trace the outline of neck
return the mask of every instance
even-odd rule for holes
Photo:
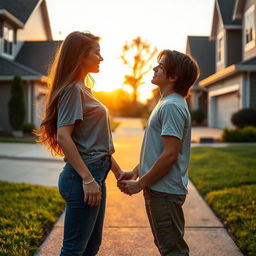
[[[172,85],[166,85],[168,86],[160,87],[159,86],[161,96],[162,98],[167,96],[175,92],[173,89]]]
[[[86,77],[88,74],[89,73],[84,73],[82,74],[81,74],[77,77],[77,81],[83,83],[84,85],[84,81]]]

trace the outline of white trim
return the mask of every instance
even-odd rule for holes
[[[225,30],[226,29],[233,30],[237,30],[242,28],[242,25],[224,25]]]
[[[12,55],[7,54],[4,52],[2,52],[1,56],[2,54],[2,56],[11,60],[14,60],[14,56]]]
[[[254,47],[255,47],[255,5],[250,6],[245,12],[244,17],[244,29],[243,33],[244,49],[246,51],[248,51]],[[253,23],[252,40],[250,42],[246,43],[246,17],[249,15],[253,15]]]
[[[250,72],[247,72],[244,74],[244,78],[242,86],[240,91],[240,95],[242,95],[242,101],[240,105],[241,108],[249,108],[250,106]]]
[[[3,22],[3,25],[2,32],[3,30],[2,34],[3,32],[2,42],[3,46],[2,47],[2,55],[13,60],[14,59],[15,45],[15,39],[14,41],[15,35],[15,28],[13,26],[6,22]],[[12,54],[7,54],[9,53],[4,52],[4,47],[5,33],[5,29],[6,27],[8,34],[8,38],[9,36],[10,31],[12,31],[13,35],[12,41],[7,40],[8,44],[8,47],[10,43],[11,44],[12,50]]]
[[[216,50],[216,64],[219,65],[224,64],[224,60],[225,48],[224,36],[224,32],[222,31],[217,35]],[[218,59],[219,55],[218,57],[219,49],[219,40],[222,39],[222,48],[220,49],[221,53],[221,58],[222,56],[221,60]]]
[[[221,88],[216,90],[210,91],[208,93],[209,97],[212,97],[220,95],[225,94],[232,92],[238,91],[240,87],[240,85],[238,84],[230,86],[229,86],[225,88]]]
[[[6,10],[5,9],[1,9],[0,12],[0,17],[2,14],[5,18],[6,17],[13,22],[20,28],[24,28],[24,23],[22,22]]]
[[[241,19],[242,18],[242,14],[237,12],[240,10],[238,10],[239,6],[239,0],[236,0],[235,3],[234,9],[233,12],[233,18],[232,16],[233,20],[237,19]]]
[[[27,100],[28,98],[27,103],[27,110],[28,108],[27,116],[28,114],[27,119],[29,120],[26,120],[30,123],[31,123],[31,119],[32,109],[31,110],[32,106],[32,102],[31,93],[32,93],[30,81],[28,81],[27,84],[27,98],[28,96]]]

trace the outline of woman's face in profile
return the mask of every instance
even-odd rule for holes
[[[83,62],[83,67],[86,73],[98,73],[99,71],[100,62],[103,61],[103,58],[100,53],[100,46],[98,42],[96,40],[93,44],[88,56],[86,56]]]

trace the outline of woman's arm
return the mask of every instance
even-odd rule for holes
[[[112,155],[111,158],[112,165],[111,169],[114,174],[116,178],[117,180],[123,172],[122,171],[120,167]]]
[[[84,196],[84,201],[88,203],[89,205],[94,206],[99,205],[101,198],[101,193],[100,188],[96,181],[90,182],[94,179],[84,162],[81,157],[78,151],[76,146],[73,141],[71,137],[72,132],[74,128],[74,125],[70,125],[66,126],[63,126],[57,129],[57,141],[60,146],[62,149],[66,157],[71,164],[77,172],[81,177],[83,182]],[[88,183],[90,184],[85,184]]]

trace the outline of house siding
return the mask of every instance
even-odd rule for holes
[[[220,22],[220,18],[219,16],[217,27],[216,41],[215,52],[216,68],[216,72],[217,72],[224,69],[225,67],[225,61],[226,55],[225,57],[226,47],[226,36],[225,29],[223,29],[223,26],[221,20]],[[223,61],[219,63],[217,62],[218,54],[218,37],[217,39],[218,35],[222,32],[223,34],[224,51]]]
[[[256,56],[256,47],[253,47],[253,48],[246,51],[245,48],[245,14],[244,16],[243,19],[243,29],[242,33],[243,41],[242,39],[243,53],[243,60],[247,60],[252,58]],[[256,9],[256,0],[247,0],[245,4],[244,10],[243,12],[244,15],[247,10],[254,4],[255,6],[255,11]],[[255,25],[254,26],[256,31],[256,12],[254,16],[254,21]]]
[[[249,97],[249,104],[250,108],[256,109],[256,73],[254,72],[250,74],[250,88],[249,92],[250,90]]]
[[[44,22],[42,8],[40,5],[32,14],[30,18],[28,20],[26,24],[24,29],[20,30],[18,30],[18,34],[17,36],[18,40],[23,41],[33,41],[33,40],[37,41],[41,41],[48,40],[47,34]]]
[[[234,92],[237,92],[237,97],[239,97],[239,99],[238,104],[234,110],[235,113],[237,110],[242,108],[242,102],[243,100],[241,96],[240,97],[241,93],[243,81],[243,74],[239,74],[224,80],[215,83],[208,87],[208,126],[211,127],[216,127],[218,111],[217,106],[217,97],[223,95]],[[230,121],[229,127],[233,127],[232,126]],[[222,127],[217,127],[220,128]]]
[[[238,63],[242,60],[242,51],[241,47],[242,43],[242,34],[241,30],[230,30],[228,31],[227,32],[227,49],[226,47],[227,53],[227,66],[229,66],[233,64]]]

